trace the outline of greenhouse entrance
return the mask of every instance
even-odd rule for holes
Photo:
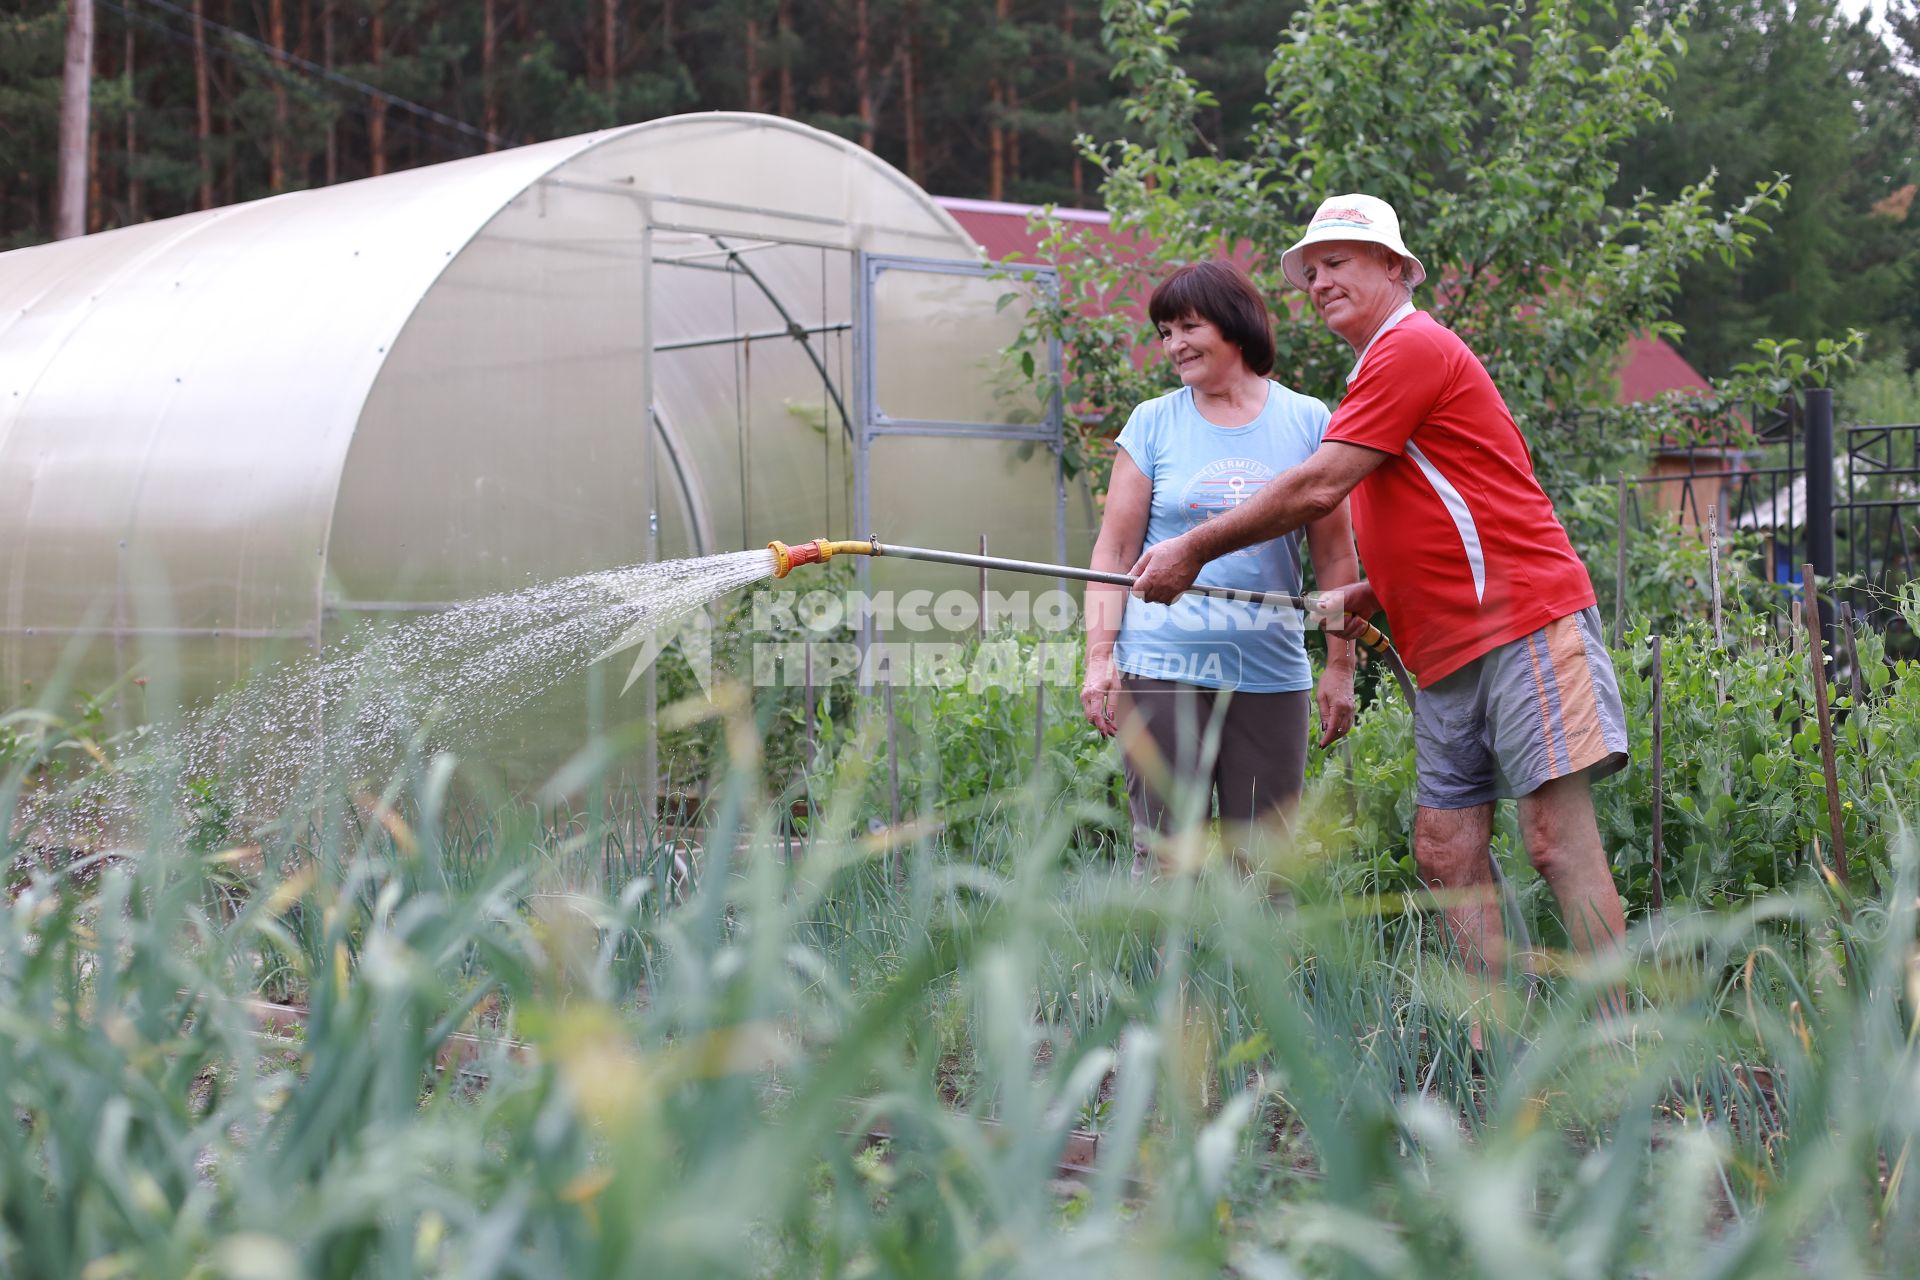
[[[1006,531],[1033,554],[1064,558],[1070,545],[1058,385],[1061,356],[1057,339],[1044,340],[1037,357],[1015,357],[1027,311],[1023,296],[1058,288],[1051,268],[871,254],[794,241],[742,239],[684,228],[654,226],[649,233],[649,311],[655,331],[648,388],[707,388],[700,422],[679,421],[652,395],[654,432],[648,472],[672,490],[650,494],[650,557],[661,556],[660,520],[678,519],[683,544],[697,555],[782,538],[894,534],[908,517],[913,538],[936,545],[969,546],[989,529]],[[703,489],[688,462],[696,434],[718,448],[736,485],[724,496]],[[938,489],[928,487],[928,457],[937,458]],[[705,289],[688,288],[687,272],[709,276]],[[712,296],[697,310],[686,303],[704,292]]]

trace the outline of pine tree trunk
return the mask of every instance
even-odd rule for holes
[[[871,63],[871,26],[868,0],[856,0],[855,74],[858,117],[863,125],[859,145],[870,151],[875,148],[875,125],[872,90]]]
[[[1019,110],[1019,91],[1017,81],[1009,79],[1006,92],[1006,98],[1010,119],[1006,129],[1006,176],[1009,183],[1016,182],[1020,175],[1020,132],[1017,124],[1010,118]]]
[[[907,0],[900,32],[900,39],[897,54],[900,69],[907,172],[912,181],[924,187],[925,169],[919,98],[917,93],[918,55],[914,34],[917,28],[918,0]]]
[[[758,20],[748,20],[744,25],[746,69],[747,111],[760,113],[764,108],[759,60],[760,26]]]
[[[138,174],[137,164],[138,150],[137,117],[135,107],[137,101],[136,52],[133,27],[129,24],[125,30],[124,40],[123,69],[128,105],[124,118],[124,131],[126,191],[126,222],[133,223],[144,220],[144,185]]]
[[[792,0],[779,0],[777,12],[778,31],[780,39],[780,58],[778,82],[779,114],[789,119],[797,117],[795,88],[792,64],[795,38],[792,9]]]
[[[312,186],[311,154],[300,140],[305,131],[290,129],[288,138],[290,179],[293,184],[302,189]],[[300,0],[298,35],[294,48],[295,55],[304,62],[311,62],[313,55],[313,0]]]
[[[269,190],[278,193],[286,188],[286,140],[289,124],[288,98],[284,80],[277,74],[273,78],[274,122],[269,151]],[[285,65],[279,54],[286,49],[285,0],[269,0],[268,27],[268,42],[276,53],[269,55],[271,68],[277,69]]]
[[[989,129],[989,159],[988,198],[997,201],[1003,199],[1005,188],[1005,134],[998,121],[1005,104],[1004,90],[1001,81],[996,77],[989,82],[989,107],[991,123]]]
[[[330,116],[325,132],[324,147],[324,185],[334,185],[339,179],[337,126]],[[323,3],[321,29],[322,65],[330,71],[334,66],[334,24],[335,6],[332,0]]]
[[[219,74],[220,96],[225,107],[221,132],[226,141],[225,152],[225,166],[220,179],[219,192],[219,203],[226,206],[235,203],[238,197],[238,171],[241,150],[236,144],[237,130],[234,125],[233,104],[236,94],[235,75],[232,62],[227,62]],[[231,29],[235,25],[234,0],[226,0],[222,7],[222,23]]]
[[[93,7],[90,0],[69,0],[57,152],[58,172],[54,235],[57,240],[84,234],[87,221],[87,191],[89,160],[91,75],[94,43]]]
[[[1003,123],[1008,105],[1006,83],[996,74],[989,83],[989,198],[998,201],[1005,197],[1007,162],[1007,131]],[[995,35],[1009,16],[1011,0],[995,0]]]
[[[387,173],[386,100],[376,97],[370,103],[368,126],[369,132],[370,172],[374,177]],[[371,6],[369,42],[369,64],[377,73],[382,61],[384,41],[384,16],[382,0],[375,0]]]
[[[610,123],[618,121],[614,118],[618,64],[617,0],[602,0],[603,74],[603,91],[606,97],[610,114]]]
[[[89,130],[87,141],[87,172],[86,229],[88,233],[96,232],[104,228],[103,214],[105,206],[99,151],[100,147],[100,131]]]
[[[482,56],[483,130],[490,135],[496,135],[499,127],[499,98],[495,75],[497,52],[497,38],[495,0],[484,0],[482,12],[483,29],[482,38]],[[495,143],[490,136],[484,145],[487,151],[495,150]]]
[[[661,46],[667,60],[671,62],[675,56],[676,30],[676,0],[663,0],[661,14]]]
[[[195,83],[197,155],[200,178],[198,207],[203,210],[212,208],[214,204],[211,152],[211,96],[204,24],[204,0],[193,0],[192,11],[196,20],[193,25],[194,76]]]

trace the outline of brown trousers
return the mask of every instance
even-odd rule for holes
[[[1203,823],[1216,811],[1224,828],[1245,827],[1290,812],[1302,789],[1309,736],[1311,692],[1255,693],[1216,690],[1124,674],[1119,712],[1137,868],[1148,858],[1149,834],[1169,834],[1184,803],[1198,803],[1197,819]],[[1180,797],[1204,785],[1203,801],[1183,801]],[[1217,741],[1209,761],[1208,742],[1217,732]]]

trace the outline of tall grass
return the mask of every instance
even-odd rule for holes
[[[1643,920],[1625,949],[1598,967],[1563,958],[1488,995],[1462,982],[1421,899],[1392,892],[1359,849],[1343,778],[1322,779],[1280,864],[1286,893],[1198,847],[1180,872],[1137,885],[1097,833],[1115,829],[1104,799],[1045,775],[995,793],[964,826],[922,821],[871,831],[883,731],[867,716],[839,740],[799,836],[764,775],[749,710],[723,698],[711,714],[731,765],[709,794],[697,840],[614,803],[576,814],[472,799],[485,785],[451,757],[412,758],[376,797],[339,778],[315,779],[301,806],[230,847],[159,813],[141,845],[81,853],[17,844],[0,937],[0,1077],[15,1123],[0,1127],[0,1274],[24,1276],[1223,1276],[1907,1275],[1920,1241],[1912,1151],[1920,1124],[1916,847],[1904,832],[1886,841],[1883,893],[1857,900],[1807,873],[1735,906]],[[248,1001],[265,991],[305,1007],[299,1034],[268,1034]],[[1076,1182],[1056,1168],[1071,1129],[1098,1132],[1094,1167]],[[1602,994],[1624,981],[1635,995],[1628,1020],[1596,1021]],[[45,734],[13,761],[10,788],[60,739]],[[459,1032],[483,1038],[470,1061],[448,1053]],[[1466,1040],[1474,1017],[1489,1031],[1485,1053]]]

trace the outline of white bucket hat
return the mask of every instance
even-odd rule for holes
[[[1302,269],[1302,250],[1309,245],[1331,241],[1356,241],[1380,244],[1399,256],[1408,264],[1408,281],[1416,286],[1426,278],[1426,271],[1419,259],[1409,252],[1402,240],[1397,216],[1391,205],[1377,197],[1356,193],[1330,197],[1321,203],[1301,238],[1282,255],[1283,274],[1289,283],[1302,290],[1309,288]]]

